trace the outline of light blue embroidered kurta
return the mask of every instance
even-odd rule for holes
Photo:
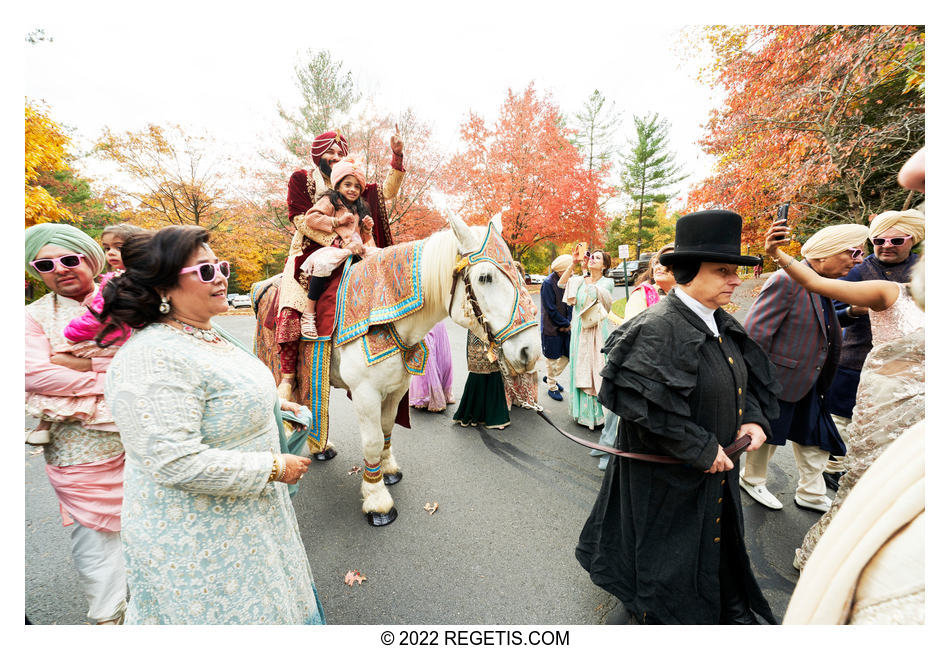
[[[154,324],[133,335],[116,355],[107,374],[105,394],[126,449],[122,535],[131,598],[126,617],[126,624],[285,624],[324,623],[323,613],[313,585],[313,578],[285,483],[267,482],[274,461],[270,449],[279,454],[279,440],[274,413],[276,390],[271,373],[260,361],[236,347],[211,345],[166,325]]]
[[[598,299],[597,288],[612,297],[614,282],[610,278],[602,277],[595,283],[596,287],[587,283],[583,278],[573,278],[566,289],[564,297],[565,301],[572,297],[575,301],[572,315],[569,372],[569,390],[571,415],[577,423],[592,429],[604,423],[604,411],[596,396],[577,388],[575,378],[576,364],[581,363],[595,367],[597,374],[604,363],[604,356],[600,351],[600,346],[593,344],[589,333],[582,332],[580,321],[580,314],[589,303]],[[600,341],[605,341],[608,336],[608,321],[605,317],[596,327],[600,329]],[[593,359],[593,355],[599,355],[599,360]]]

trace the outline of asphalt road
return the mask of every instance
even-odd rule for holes
[[[511,427],[502,431],[463,428],[451,423],[452,405],[445,414],[412,411],[412,430],[395,427],[392,446],[404,473],[404,481],[390,488],[400,515],[389,527],[371,529],[360,512],[359,475],[346,472],[362,462],[356,423],[343,390],[331,392],[331,437],[340,453],[334,460],[313,465],[293,503],[328,622],[338,624],[598,624],[616,605],[616,600],[592,584],[573,556],[574,547],[603,475],[585,449],[560,436],[532,412],[514,408]],[[24,447],[26,516],[25,598],[27,615],[36,624],[84,624],[86,607],[69,555],[68,530],[61,526],[56,499],[45,475],[43,457]],[[786,505],[782,511],[768,511],[743,494],[747,542],[756,575],[777,617],[783,615],[798,574],[791,564],[793,551],[819,514],[797,508],[792,501],[797,477],[790,448],[777,450],[767,486]],[[448,329],[452,346],[454,390],[460,396],[466,376],[464,330],[450,322]],[[594,441],[599,435],[572,423],[566,401],[557,404],[543,392],[539,401],[560,427]],[[216,320],[248,343],[253,333],[253,319],[247,316],[224,316]],[[347,587],[342,580],[348,570],[358,570],[368,578],[362,585]],[[430,515],[423,506],[438,501],[438,512]],[[750,299],[752,283],[742,288]]]

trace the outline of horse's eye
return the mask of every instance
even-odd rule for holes
[[[479,275],[478,280],[479,283],[483,284],[492,283],[492,275],[486,272]]]

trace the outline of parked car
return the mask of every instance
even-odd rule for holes
[[[245,307],[249,308],[252,307],[252,302],[250,296],[246,294],[239,294],[234,297],[231,302],[231,306],[235,308],[240,308]]]
[[[539,274],[528,274],[527,279],[527,284],[539,284],[543,283],[547,276]]]
[[[622,262],[618,265],[607,272],[607,276],[614,280],[615,285],[621,286],[629,283],[633,283],[638,273],[638,262],[628,260],[626,267],[626,277],[624,273],[624,267]]]
[[[227,300],[230,306],[232,303],[233,299],[240,295],[239,293],[231,293],[227,294]]]

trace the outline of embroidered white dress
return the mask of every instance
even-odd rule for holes
[[[313,586],[313,578],[285,483],[267,482],[273,463],[272,449],[279,454],[279,440],[274,413],[276,390],[270,371],[254,357],[232,346],[210,345],[169,326],[155,323],[134,334],[116,355],[107,374],[105,395],[120,431],[126,454],[122,539],[131,597],[126,624],[285,624],[324,623],[323,613]]]

